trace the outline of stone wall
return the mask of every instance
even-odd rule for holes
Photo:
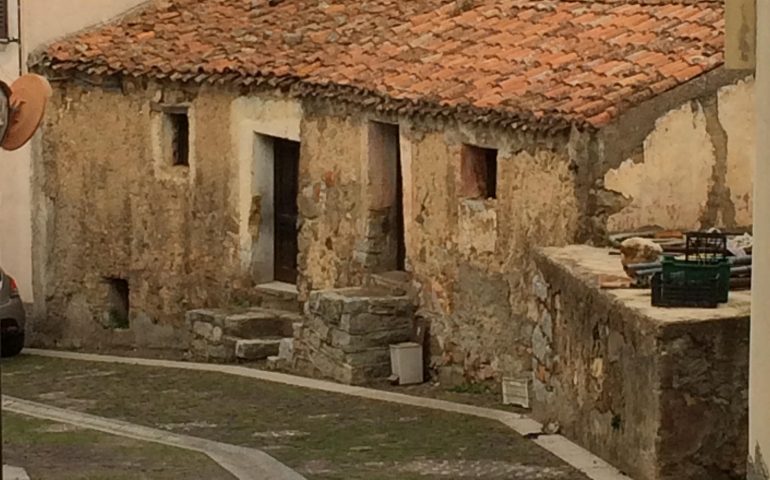
[[[229,200],[231,143],[229,129],[230,105],[234,96],[220,90],[191,91],[129,83],[87,87],[74,83],[58,83],[47,113],[43,145],[35,164],[35,292],[40,301],[35,326],[37,344],[65,347],[138,346],[146,348],[185,348],[183,312],[189,308],[227,303],[232,292],[245,285],[239,270],[237,216]],[[163,114],[150,108],[153,103],[189,105],[190,148],[189,167],[168,165],[164,159]],[[108,279],[122,279],[128,282],[131,316],[127,330],[111,324],[108,313],[110,291]]]
[[[537,138],[512,132],[476,129],[462,126],[449,126],[441,130],[429,130],[413,125],[405,130],[405,140],[410,142],[411,184],[404,184],[414,206],[406,220],[408,261],[421,288],[421,314],[431,321],[431,356],[444,384],[491,379],[505,373],[528,371],[531,324],[526,318],[527,305],[525,279],[532,268],[530,252],[537,245],[561,245],[575,240],[580,214],[576,182],[571,165],[582,161],[568,138]],[[498,149],[497,194],[495,199],[466,199],[459,196],[461,152],[464,143]]]
[[[683,479],[736,480],[744,478],[747,449],[749,296],[744,292],[733,293],[729,304],[717,310],[699,309],[663,309],[650,307],[650,292],[639,290],[598,290],[598,278],[603,275],[623,275],[618,258],[607,254],[606,250],[580,246],[546,249],[537,258],[539,271],[532,279],[531,294],[535,307],[530,310],[530,319],[535,325],[532,335],[533,416],[542,422],[558,421],[564,434],[621,469],[637,480],[674,480]]]
[[[73,81],[57,85],[41,155],[36,165],[36,291],[45,297],[42,333],[67,345],[107,343],[177,345],[183,310],[249,300],[250,285],[272,280],[269,205],[259,183],[273,184],[256,158],[256,136],[276,136],[301,142],[300,164],[298,289],[303,302],[313,291],[362,285],[366,274],[393,268],[394,156],[398,152],[402,167],[407,269],[420,293],[420,315],[430,323],[431,361],[446,383],[493,379],[530,371],[532,328],[528,280],[535,269],[531,253],[535,247],[603,240],[607,229],[639,227],[646,223],[687,224],[692,220],[732,225],[747,217],[749,183],[742,174],[748,159],[737,142],[751,142],[739,111],[751,98],[751,82],[725,87],[711,101],[677,102],[658,109],[665,113],[624,121],[648,133],[634,136],[625,124],[609,128],[616,136],[577,131],[550,135],[425,119],[395,118],[331,103],[284,97],[278,92],[260,92],[241,97],[222,88],[184,91],[175,88],[127,82],[85,88]],[[183,102],[190,105],[191,165],[183,170],[162,164],[162,123],[150,104]],[[495,198],[465,198],[461,186],[469,181],[461,160],[467,147],[497,150]],[[107,295],[104,278],[128,278],[131,290],[132,328],[127,332],[106,328],[101,320]],[[79,261],[87,252],[95,259],[82,269]],[[671,196],[684,183],[690,188]]]
[[[561,245],[575,240],[580,215],[572,164],[584,161],[570,137],[550,138],[460,125],[420,123],[335,110],[331,107],[307,104],[303,107],[300,212],[300,297],[307,299],[311,291],[360,285],[366,272],[387,270],[390,228],[393,185],[388,183],[391,167],[381,164],[382,135],[373,126],[375,120],[399,123],[398,138],[402,168],[407,266],[421,290],[421,315],[432,322],[433,364],[456,382],[479,378],[489,380],[504,371],[519,372],[528,368],[529,333],[532,326],[526,321],[525,278],[531,267],[529,252],[534,245]],[[488,200],[463,199],[459,195],[461,150],[464,143],[498,149],[498,175],[497,198]],[[549,199],[543,202],[543,192],[549,192]]]
[[[361,238],[363,217],[362,185],[363,137],[365,125],[360,118],[348,116],[344,117],[324,112],[314,112],[308,109],[302,123],[302,141],[300,165],[300,192],[298,201],[301,225],[299,237],[299,263],[300,277],[298,283],[302,299],[307,299],[310,291],[349,286],[360,282],[360,271],[353,260],[357,242]]]

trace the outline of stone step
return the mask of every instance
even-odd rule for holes
[[[412,273],[401,271],[385,272],[368,274],[365,279],[365,285],[371,287],[378,287],[389,291],[393,295],[397,296],[408,295],[413,298],[417,293],[412,284]]]
[[[196,323],[205,323],[209,324],[213,327],[219,325],[220,327],[226,315],[227,315],[227,311],[223,309],[196,309],[185,312],[185,320],[190,327],[194,327]]]
[[[298,313],[302,313],[302,306],[298,299],[298,293],[295,285],[288,284],[277,282],[260,285],[255,287],[255,291],[257,300],[257,306],[267,309],[281,310]]]
[[[251,308],[246,311],[227,315],[223,318],[223,334],[246,339],[252,339],[268,337],[291,337],[293,334],[293,324],[302,321],[300,314],[287,311],[266,309],[262,308]]]
[[[235,357],[241,360],[262,360],[272,356],[277,356],[279,351],[282,338],[262,338],[260,339],[237,339],[235,343]]]

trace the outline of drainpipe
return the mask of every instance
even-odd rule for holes
[[[751,325],[749,407],[749,480],[770,480],[768,465],[770,461],[770,350],[770,294],[770,241],[770,157],[770,107],[770,0],[757,0],[757,24],[756,77],[755,83],[757,107],[757,148],[755,162],[753,203],[754,235]]]

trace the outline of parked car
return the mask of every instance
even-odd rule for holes
[[[23,349],[25,337],[26,316],[24,308],[15,279],[6,273],[0,267],[0,354],[4,357],[11,357],[19,354]]]

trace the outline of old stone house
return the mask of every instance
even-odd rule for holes
[[[57,39],[113,18],[139,4],[143,0],[114,0],[107,2],[100,0],[61,0],[54,2],[47,0],[0,0],[0,79],[9,83],[27,72],[27,58],[30,53]],[[0,182],[0,265],[16,279],[21,296],[25,302],[34,302],[32,282],[32,261],[31,177],[32,149],[27,145],[13,152],[3,152],[3,169]]]
[[[751,223],[751,154],[753,142],[752,72],[727,72],[722,68],[723,12],[721,1],[647,0],[620,1],[438,0],[307,1],[174,0],[151,3],[135,15],[50,45],[36,64],[57,87],[34,166],[34,287],[39,306],[38,343],[91,347],[129,345],[186,349],[182,314],[189,309],[248,301],[255,285],[277,281],[296,284],[301,301],[312,291],[360,284],[368,273],[405,270],[419,292],[419,314],[429,320],[432,359],[447,380],[480,379],[529,371],[533,323],[529,319],[533,247],[604,241],[607,232],[655,225],[684,228]],[[130,312],[128,324],[115,329],[110,316],[116,302]]]

